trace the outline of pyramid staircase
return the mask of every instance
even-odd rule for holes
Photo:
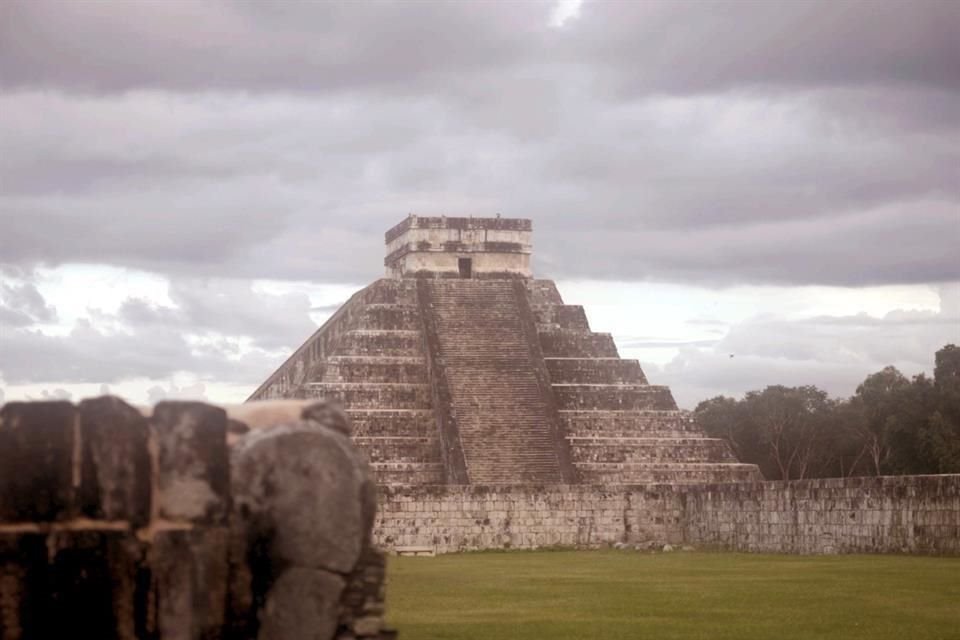
[[[563,443],[556,432],[556,420],[545,375],[540,375],[539,348],[524,324],[526,292],[519,282],[508,280],[438,280],[422,280],[424,311],[430,314],[433,326],[428,332],[428,341],[434,341],[434,359],[442,369],[450,400],[450,416],[458,433],[468,482],[478,484],[556,484],[564,481],[561,467]]]

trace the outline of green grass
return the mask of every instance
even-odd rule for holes
[[[960,558],[889,556],[826,556],[810,557],[688,552],[657,554],[618,551],[561,551],[459,554],[427,558],[391,558],[388,574],[388,619],[400,632],[401,640],[530,639],[544,640],[577,639],[678,639],[783,640],[826,638],[883,640],[960,639]]]

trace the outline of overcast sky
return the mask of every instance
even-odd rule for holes
[[[5,0],[0,12],[0,399],[69,395],[75,399],[109,389],[139,402],[174,396],[240,401],[345,298],[382,274],[383,232],[409,213],[533,218],[536,275],[557,280],[568,303],[584,304],[595,329],[613,332],[624,356],[640,358],[652,382],[670,384],[682,405],[774,384],[816,384],[836,395],[849,395],[865,375],[891,363],[910,374],[931,370],[934,351],[960,335],[960,2],[567,2],[399,3],[109,2]]]

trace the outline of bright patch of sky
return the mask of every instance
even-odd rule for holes
[[[755,317],[774,317],[787,321],[824,316],[853,316],[863,313],[878,319],[895,310],[940,311],[941,298],[936,287],[921,285],[850,288],[809,286],[805,287],[766,287],[746,286],[718,289],[659,283],[623,283],[599,281],[571,281],[557,283],[566,302],[584,305],[592,330],[612,333],[623,357],[636,358],[645,363],[667,364],[686,346],[709,347],[725,336],[731,326]]]
[[[747,286],[724,288],[708,288],[676,284],[597,281],[561,281],[557,284],[566,303],[583,305],[593,330],[612,333],[623,357],[640,359],[653,383],[668,382],[656,378],[672,364],[693,352],[710,353],[736,326],[758,319],[800,323],[818,317],[835,318],[863,316],[879,320],[894,312],[948,313],[953,293],[927,285],[881,286],[864,288]],[[110,331],[131,331],[137,328],[123,325],[116,315],[125,299],[138,298],[158,307],[175,308],[166,278],[143,271],[103,266],[69,265],[39,270],[35,283],[47,302],[57,309],[57,320],[32,329],[50,335],[68,335],[78,321],[88,321],[100,329],[108,322]],[[260,381],[246,384],[227,383],[181,370],[164,379],[138,378],[109,383],[109,390],[141,404],[165,397],[206,399],[226,403],[243,401]],[[310,325],[319,326],[361,286],[335,285],[296,281],[255,280],[251,288],[255,293],[272,295],[306,294],[310,303]],[[2,385],[7,400],[67,396],[77,399],[101,394],[102,384],[66,384],[53,380],[40,384]],[[249,338],[208,333],[186,336],[191,347],[199,350],[215,346],[218,338],[229,338],[238,358],[252,349]],[[698,401],[699,388],[683,389],[683,379],[670,380],[679,399],[690,405]],[[278,352],[278,358],[298,347],[309,335],[277,336],[287,347]],[[849,388],[837,388],[832,392],[851,392]],[[272,372],[264,369],[263,380]]]
[[[560,0],[555,4],[550,16],[549,25],[554,28],[562,28],[569,20],[575,20],[579,15],[584,0]]]

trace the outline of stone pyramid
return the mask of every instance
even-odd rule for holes
[[[724,440],[706,437],[677,407],[668,387],[649,384],[638,361],[620,358],[611,335],[591,331],[583,306],[565,304],[553,281],[532,278],[530,271],[532,221],[525,219],[430,217],[410,216],[386,233],[388,275],[355,294],[252,394],[250,400],[281,398],[327,398],[341,403],[352,420],[354,442],[366,453],[381,485],[494,485],[702,483],[760,480],[756,466],[738,463]]]

